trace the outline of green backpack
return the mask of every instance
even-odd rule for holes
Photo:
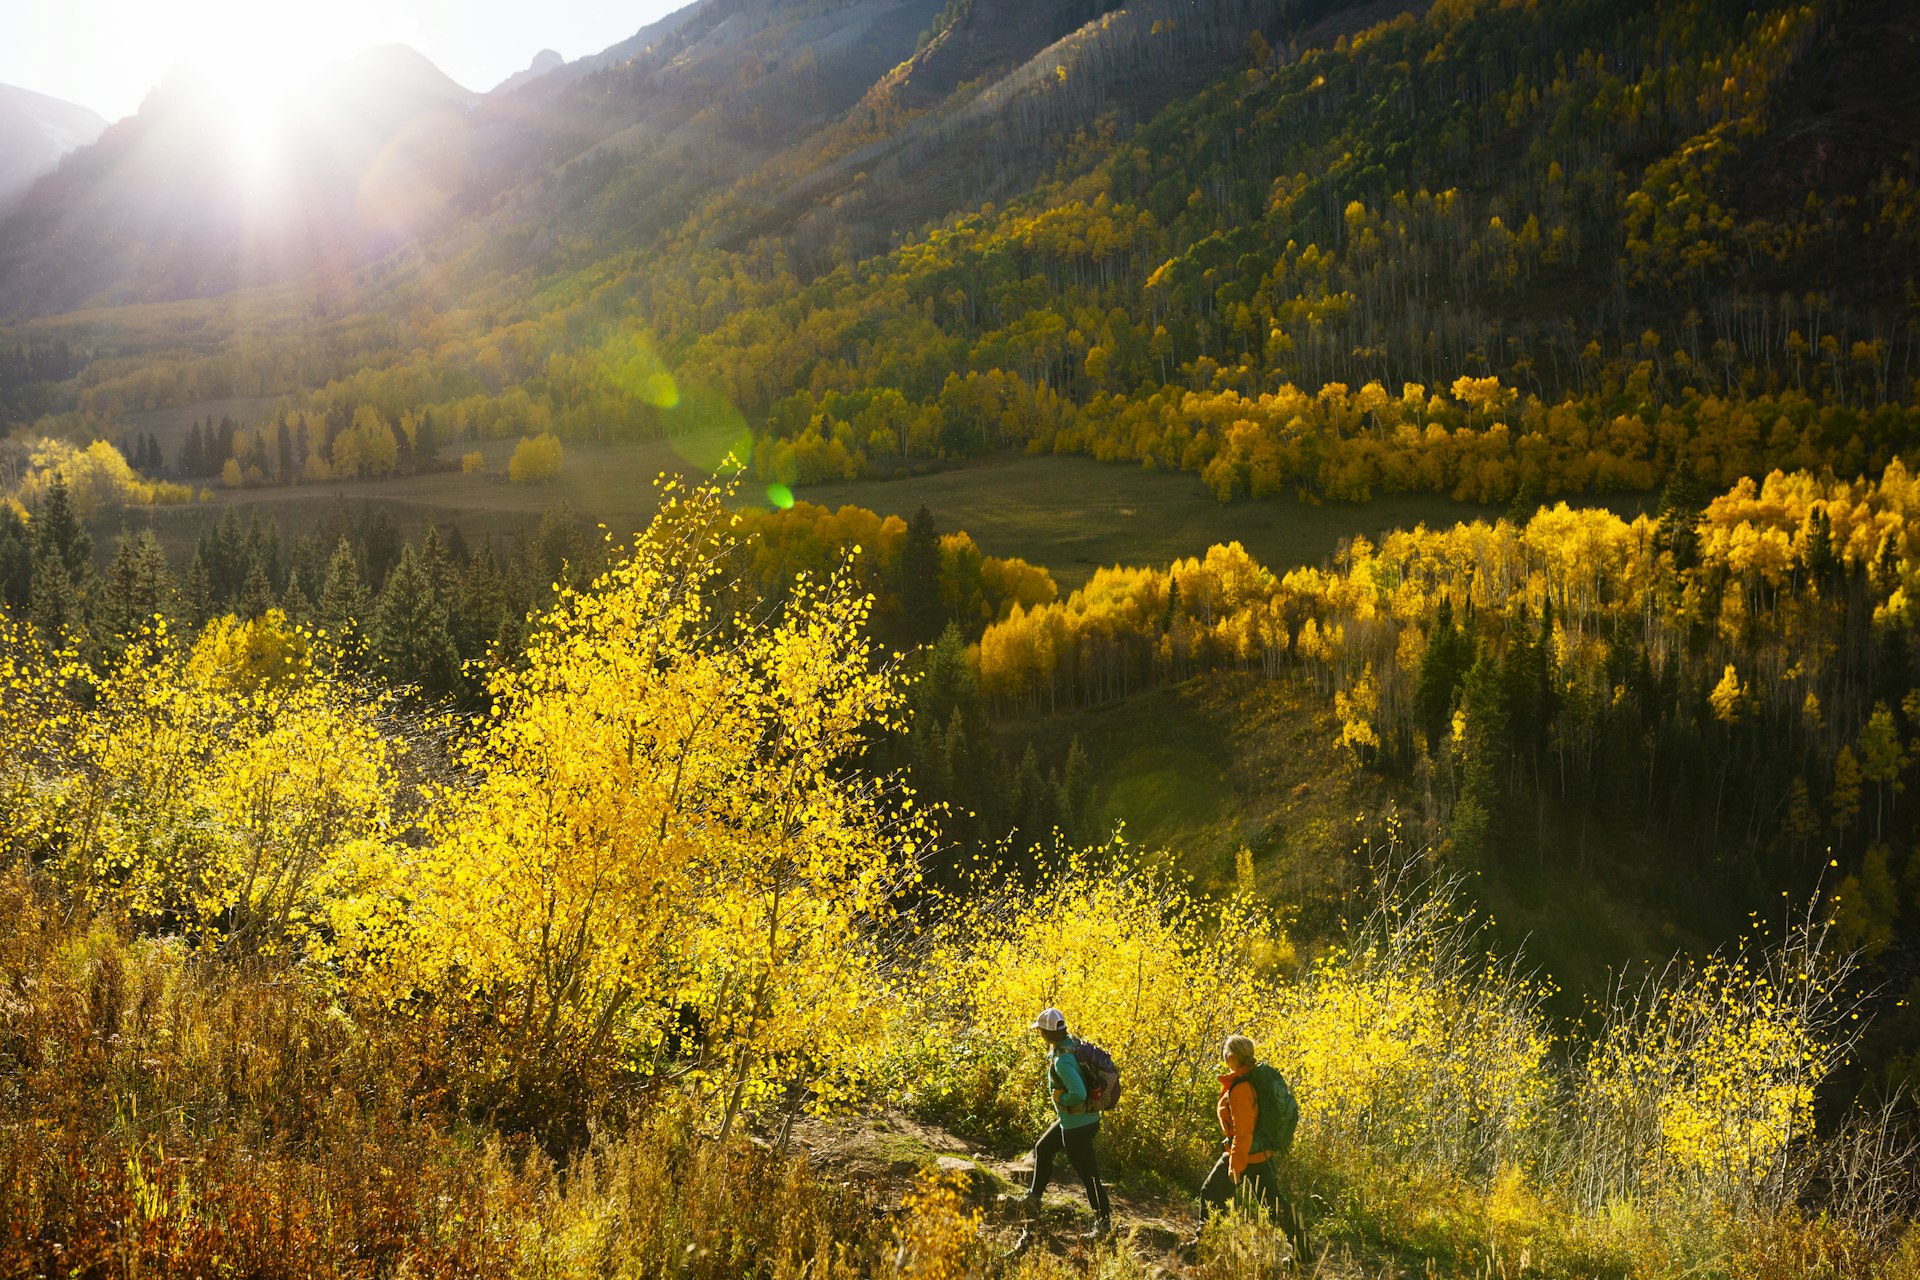
[[[1243,1080],[1254,1089],[1257,1107],[1255,1127],[1251,1142],[1251,1151],[1264,1151],[1283,1157],[1292,1147],[1300,1113],[1295,1096],[1281,1073],[1270,1064],[1260,1063],[1249,1070]]]

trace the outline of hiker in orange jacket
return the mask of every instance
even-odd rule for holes
[[[1270,1152],[1252,1150],[1259,1105],[1255,1088],[1244,1078],[1257,1062],[1254,1043],[1243,1035],[1229,1036],[1222,1051],[1227,1072],[1218,1077],[1222,1088],[1216,1106],[1225,1149],[1205,1181],[1201,1193],[1203,1219],[1223,1209],[1235,1195],[1276,1209],[1282,1200],[1274,1180]]]

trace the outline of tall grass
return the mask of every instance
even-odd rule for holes
[[[436,1052],[411,1023],[361,1020],[287,963],[214,960],[168,940],[136,937],[124,920],[72,907],[22,867],[0,873],[0,1274],[307,1277],[631,1275],[813,1277],[873,1274],[891,1236],[858,1193],[819,1185],[800,1162],[699,1137],[683,1108],[666,1104],[623,1131],[602,1133],[567,1164],[468,1121],[435,1086]]]

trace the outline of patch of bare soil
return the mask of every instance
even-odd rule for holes
[[[969,1200],[983,1211],[983,1231],[1001,1255],[1009,1258],[1024,1250],[1041,1249],[1063,1256],[1085,1254],[1093,1244],[1084,1238],[1094,1222],[1080,1185],[1068,1170],[1057,1170],[1040,1214],[1028,1219],[1001,1197],[1022,1195],[1031,1182],[1031,1155],[1026,1151],[1010,1158],[893,1109],[878,1115],[830,1121],[807,1119],[795,1123],[791,1138],[818,1177],[866,1187],[879,1203],[897,1205],[931,1167],[959,1179]],[[1177,1247],[1197,1226],[1192,1205],[1168,1204],[1120,1194],[1109,1188],[1115,1242],[1133,1251],[1150,1268],[1182,1269]]]

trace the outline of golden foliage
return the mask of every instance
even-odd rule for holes
[[[519,484],[543,483],[558,477],[560,470],[563,450],[559,439],[550,432],[544,432],[537,435],[523,438],[517,444],[509,461],[508,477],[511,482]]]
[[[114,507],[175,504],[191,501],[194,494],[189,486],[147,479],[134,471],[114,445],[99,439],[83,447],[58,439],[43,439],[30,443],[25,471],[11,491],[0,495],[26,510],[36,510],[56,477],[65,483],[76,514],[87,521]]]
[[[849,774],[871,729],[893,726],[902,698],[891,673],[872,667],[861,631],[868,606],[843,576],[797,583],[778,618],[715,614],[710,603],[734,519],[714,489],[678,494],[669,483],[667,511],[589,591],[564,594],[529,643],[524,666],[494,675],[494,711],[460,755],[471,782],[434,791],[425,847],[408,858],[398,884],[360,899],[339,922],[360,982],[396,1001],[425,989],[466,1005],[489,1030],[493,1070],[523,1087],[615,1063],[658,1064],[689,1020],[703,1028],[688,1078],[728,1116],[774,1102],[784,1084],[803,1083],[818,1108],[837,1105],[863,1075],[883,993],[877,931],[895,891],[915,874],[919,825],[892,784]]]
[[[305,643],[284,630],[284,619],[270,615],[254,623],[216,625],[184,655],[174,634],[156,622],[91,689],[93,706],[79,715],[74,748],[79,768],[64,779],[62,871],[91,897],[171,925],[209,948],[275,951],[308,940],[342,890],[386,862],[393,833],[391,748],[378,720],[379,703],[304,668]]]

